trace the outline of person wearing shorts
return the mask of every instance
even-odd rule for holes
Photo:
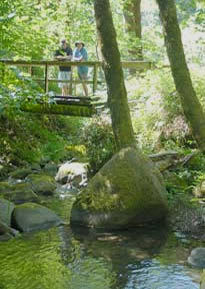
[[[61,46],[55,53],[55,58],[58,60],[62,61],[71,60],[72,58],[72,50],[66,41],[67,40],[62,40],[61,42]],[[69,66],[59,66],[58,80],[62,80],[67,81],[71,80],[71,67]],[[67,96],[69,92],[71,95],[71,84],[67,85],[69,84],[64,82],[59,82],[58,85],[58,87],[60,87],[62,91],[62,96]]]
[[[85,46],[83,42],[81,41],[76,41],[75,43],[75,47],[76,47],[73,54],[74,58],[74,60],[79,61],[87,61],[88,57],[87,51],[84,46]],[[87,80],[88,76],[88,67],[86,66],[78,66],[78,74],[79,78],[82,82],[82,84],[85,96],[88,97],[88,88],[86,83],[84,82]]]

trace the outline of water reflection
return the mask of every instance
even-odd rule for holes
[[[187,270],[181,265],[176,264],[161,266],[160,262],[156,260],[147,260],[140,262],[140,264],[134,264],[130,265],[130,273],[128,281],[124,288],[129,289],[127,288],[154,289],[168,289],[166,288],[173,289],[195,289],[199,288],[199,285],[193,281]]]
[[[86,255],[92,256],[95,260],[100,258],[104,260],[105,264],[109,264],[112,272],[112,286],[105,288],[126,289],[130,288],[137,289],[199,289],[199,273],[185,266],[186,261],[189,251],[187,247],[189,243],[182,242],[163,228],[143,230],[135,230],[124,232],[101,234],[94,231],[87,231],[74,228],[74,235],[84,249]]]
[[[198,279],[200,271],[194,270],[186,266],[186,259],[190,251],[192,244],[176,237],[174,234],[170,233],[164,228],[150,228],[146,230],[141,229],[122,232],[108,233],[104,234],[93,230],[86,231],[81,228],[71,228],[68,226],[64,226],[33,234],[26,234],[19,238],[4,243],[0,243],[0,289],[199,289],[199,283]]]

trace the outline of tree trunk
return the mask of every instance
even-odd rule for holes
[[[95,0],[94,5],[96,21],[97,29],[100,41],[103,59],[103,66],[105,74],[105,77],[108,89],[108,104],[110,108],[111,112],[112,125],[115,138],[117,146],[119,150],[126,147],[131,146],[136,146],[132,124],[128,104],[126,88],[125,87],[123,73],[120,60],[120,55],[116,39],[116,34],[115,29],[113,23],[109,0]]]
[[[186,61],[184,53],[183,46],[181,38],[181,33],[180,28],[178,22],[175,1],[173,0],[156,0],[158,4],[160,11],[160,16],[164,31],[165,43],[170,63],[172,73],[177,91],[179,94],[184,114],[187,120],[190,125],[193,135],[200,149],[205,153],[205,115],[203,111],[202,107],[197,97],[193,87],[188,67]]]
[[[141,0],[124,0],[123,4],[123,8],[124,16],[126,24],[126,29],[129,36],[130,42],[134,41],[136,38],[140,41],[141,41],[142,37],[141,17]],[[142,47],[140,42],[136,48],[134,47],[129,50],[129,51],[131,55],[134,59],[142,60],[143,58]]]

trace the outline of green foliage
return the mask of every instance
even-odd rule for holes
[[[192,183],[193,187],[200,185],[202,181],[205,181],[205,158],[203,154],[201,153],[199,154],[197,154],[189,164],[188,168],[189,170],[192,174]]]
[[[191,0],[177,0],[176,3],[178,13],[178,17],[180,22],[185,25],[187,20],[192,16],[193,16],[196,11],[196,5],[195,1]]]
[[[90,170],[91,174],[95,174],[112,156],[116,150],[116,146],[111,126],[106,120],[98,117],[92,119],[90,123],[87,124],[84,128],[82,132],[81,138],[81,142],[85,145],[87,153],[88,160],[90,165]]]
[[[184,195],[190,192],[193,182],[193,176],[192,171],[190,171],[186,168],[180,168],[182,169],[177,169],[166,174],[165,175],[165,182],[166,188],[168,192],[168,200],[173,200],[177,195],[177,197],[180,195]]]
[[[136,80],[136,76],[129,77],[126,83],[129,97],[133,124],[139,147],[148,152],[164,149],[177,149],[178,147],[189,148],[196,148],[196,143],[193,139],[188,125],[183,114],[180,102],[180,98],[176,91],[172,76],[169,68],[162,68],[160,65],[158,69],[148,71],[144,74],[139,74]],[[205,70],[197,65],[193,65],[191,71],[194,86],[198,97],[204,109],[205,109],[204,93],[205,91],[204,76]]]
[[[129,99],[133,99],[130,105],[131,108],[133,124],[139,146],[146,151],[160,150],[159,149],[164,146],[170,148],[179,144],[184,144],[184,139],[189,132],[186,122],[184,120],[180,104],[179,98],[176,92],[172,77],[169,70],[165,69],[159,69],[150,71],[138,78],[137,82],[135,78],[128,79],[127,84]]]
[[[172,200],[181,195],[183,196],[190,197],[194,187],[200,184],[201,184],[201,182],[205,180],[205,158],[203,154],[201,153],[196,153],[188,162],[185,166],[178,167],[173,170],[164,173],[164,177],[166,186],[168,193],[168,200]],[[191,153],[187,151],[187,154]]]
[[[0,162],[11,164],[20,165],[25,162],[38,162],[43,159],[58,161],[67,157],[68,153],[65,148],[69,141],[68,136],[75,135],[78,128],[81,124],[81,121],[75,119],[75,121],[64,117],[49,116],[43,115],[35,115],[23,112],[20,110],[21,104],[25,102],[25,101],[34,102],[39,99],[43,100],[46,97],[38,86],[27,77],[28,76],[15,68],[7,71],[6,76],[0,86]]]
[[[20,114],[16,113],[15,117],[9,119],[4,117],[0,119],[1,136],[0,141],[0,149],[1,161],[17,165],[20,165],[25,162],[38,162],[46,157],[48,160],[58,161],[66,156],[66,152],[64,149],[67,143],[65,139],[58,134],[58,131],[54,125],[52,126],[51,124],[47,127],[48,120],[43,117],[38,116],[30,114]],[[50,116],[50,121],[52,118]]]
[[[45,46],[49,43],[49,39],[47,37],[47,30],[41,28],[47,23],[48,19],[43,18],[42,14],[40,12],[41,18],[37,16],[41,10],[41,4],[39,5],[37,1],[22,1],[16,0],[14,1],[3,1],[0,7],[1,15],[2,15],[0,24],[1,46],[1,53],[3,57],[7,56],[12,57],[16,56],[21,57],[36,58],[40,56],[45,48]]]

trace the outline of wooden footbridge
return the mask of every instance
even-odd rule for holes
[[[34,60],[32,61],[17,60],[17,61],[5,59],[0,59],[0,63],[2,63],[2,79],[6,73],[7,67],[19,67],[24,70],[26,69],[30,76],[33,81],[40,83],[43,88],[45,93],[49,96],[49,83],[68,83],[71,87],[72,92],[75,96],[71,95],[66,96],[52,95],[48,102],[42,101],[37,102],[39,103],[34,103],[28,99],[28,101],[21,105],[21,110],[28,112],[50,114],[58,114],[75,116],[79,116],[90,117],[97,112],[97,108],[105,104],[96,96],[97,86],[103,82],[102,78],[99,82],[99,69],[102,65],[102,62],[98,61],[89,61],[83,62],[69,61],[63,62],[63,66],[71,66],[72,70],[71,76],[71,80],[59,80],[51,76],[52,74],[50,73],[51,67],[55,67],[62,66],[62,61],[58,61],[54,60],[46,61],[45,60],[39,61]],[[83,82],[92,86],[92,96],[86,97],[76,96],[76,85],[78,84],[82,84],[82,81],[78,79],[73,77],[74,73],[74,69],[73,68],[79,66],[87,66],[92,68],[92,75],[90,79]],[[140,71],[146,70],[152,68],[152,63],[144,61],[122,61],[122,67],[126,69],[132,69]],[[43,72],[43,76],[39,77],[35,76],[33,67],[41,67]]]

